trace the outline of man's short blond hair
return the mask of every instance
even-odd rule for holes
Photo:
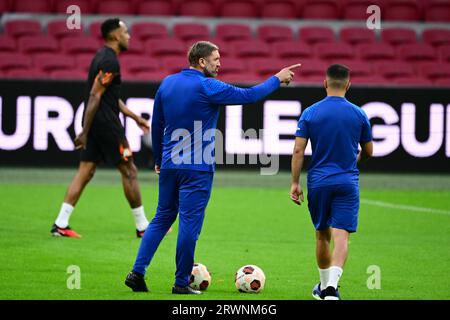
[[[188,52],[188,58],[190,66],[197,67],[199,64],[199,59],[201,58],[205,58],[211,55],[213,51],[219,50],[218,46],[208,41],[198,41],[191,46]]]

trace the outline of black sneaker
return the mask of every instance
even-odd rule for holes
[[[192,288],[188,286],[186,287],[182,287],[174,286],[172,289],[172,294],[198,294],[196,295],[202,294],[201,291],[192,289]]]
[[[137,228],[136,230],[136,234],[137,238],[142,238],[145,232],[145,230],[141,231],[140,232]]]
[[[147,292],[149,291],[146,285],[143,275],[137,273],[132,271],[127,276],[125,282],[125,284],[133,290],[133,292]]]
[[[334,287],[330,286],[329,286],[324,290],[322,292],[324,301],[325,300],[340,300],[340,298],[338,294],[336,289]]]

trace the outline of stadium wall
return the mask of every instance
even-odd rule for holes
[[[349,100],[363,108],[369,117],[373,128],[375,159],[364,164],[364,170],[370,171],[421,172],[450,172],[450,96],[447,89],[429,88],[352,87],[347,96]],[[84,82],[0,80],[0,166],[76,166],[79,158],[78,151],[74,150],[73,137],[80,130],[85,87]],[[295,87],[284,87],[257,104],[246,106],[227,106],[221,111],[218,126],[219,132],[217,154],[219,168],[255,168],[263,166],[273,166],[275,157],[279,155],[279,166],[281,170],[289,170],[295,130],[302,110],[325,96],[324,88],[299,86]],[[159,84],[145,82],[123,83],[122,96],[129,108],[149,119],[152,113],[154,97]],[[126,132],[138,166],[153,166],[150,136],[144,136],[132,120],[124,120]],[[307,155],[311,152],[308,146]]]

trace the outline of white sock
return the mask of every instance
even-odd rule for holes
[[[342,276],[343,270],[343,269],[337,266],[331,266],[329,269],[329,276],[327,284],[327,287],[330,286],[334,287],[336,290],[340,277]]]
[[[145,215],[144,208],[145,207],[141,206],[133,209],[131,209],[132,213],[135,219],[136,227],[138,231],[145,231],[149,223]]]
[[[67,203],[63,202],[58,216],[55,222],[56,225],[61,228],[66,228],[69,224],[69,220],[73,210],[74,210],[74,207]]]
[[[326,287],[328,283],[329,275],[329,268],[325,269],[322,269],[318,268],[320,277],[320,290],[324,290]]]

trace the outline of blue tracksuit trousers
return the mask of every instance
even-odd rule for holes
[[[134,272],[144,274],[154,255],[161,241],[179,213],[179,225],[176,254],[176,273],[175,286],[186,287],[189,283],[189,278],[193,267],[196,242],[199,236],[203,223],[206,207],[210,197],[214,172],[177,169],[164,169],[160,171],[159,182],[159,195],[157,211],[155,216],[152,220],[144,234],[133,269]]]

